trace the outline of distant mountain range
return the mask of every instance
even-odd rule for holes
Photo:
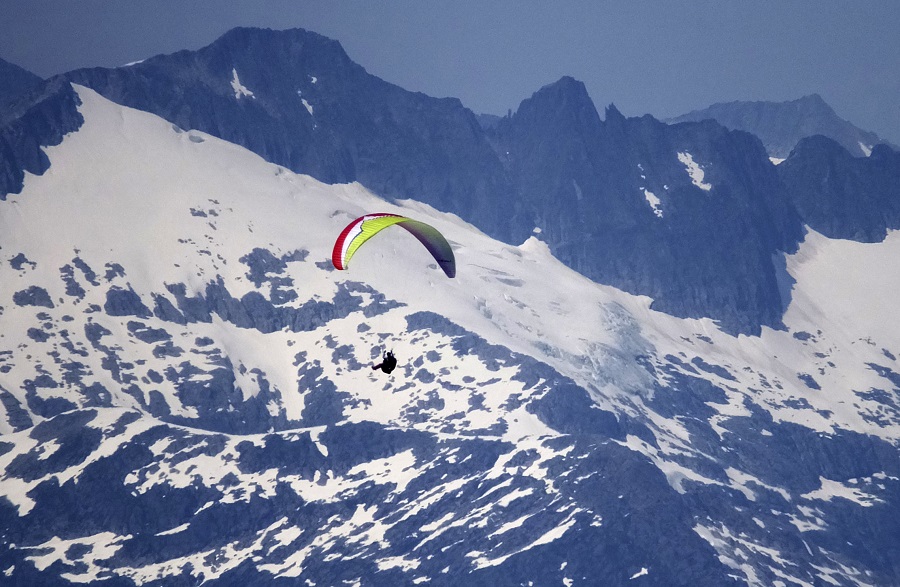
[[[835,141],[856,157],[867,157],[876,145],[889,143],[879,138],[875,133],[862,130],[838,116],[830,106],[816,93],[796,100],[786,102],[742,101],[715,104],[707,108],[691,112],[665,121],[671,124],[713,119],[727,128],[749,132],[759,137],[772,157],[778,159],[786,159],[799,141],[805,138],[820,135],[825,136]]]
[[[761,325],[778,326],[785,302],[778,280],[778,252],[792,252],[802,237],[803,219],[757,137],[733,132],[711,121],[667,126],[649,116],[628,120],[611,107],[603,121],[581,83],[568,77],[539,91],[513,114],[501,119],[477,116],[455,99],[436,99],[385,83],[351,61],[337,42],[303,30],[282,31],[235,29],[204,49],[154,57],[124,68],[78,70],[50,80],[38,94],[54,125],[25,124],[29,134],[48,134],[23,143],[23,132],[9,132],[1,176],[7,193],[18,191],[22,170],[42,171],[40,145],[58,141],[53,129],[73,129],[78,123],[73,104],[53,106],[45,99],[52,86],[63,100],[69,81],[93,88],[113,101],[160,115],[181,128],[201,130],[251,149],[267,160],[327,182],[358,181],[387,199],[417,199],[464,218],[496,238],[515,245],[538,231],[559,259],[595,280],[654,298],[654,307],[684,317],[712,317],[731,332],[758,332]],[[882,223],[880,210],[864,208],[856,221]]]

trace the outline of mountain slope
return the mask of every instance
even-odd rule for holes
[[[670,123],[691,122],[712,119],[729,128],[749,132],[761,138],[769,154],[775,159],[785,159],[801,139],[818,135],[826,136],[836,141],[856,157],[868,156],[876,145],[887,144],[874,133],[862,130],[838,116],[830,106],[816,93],[788,102],[760,102],[739,101],[715,104],[707,108],[691,112],[666,121]]]
[[[516,211],[540,230],[557,258],[594,280],[654,298],[654,308],[682,317],[711,316],[731,332],[758,333],[761,325],[779,326],[784,304],[777,283],[774,256],[794,250],[802,235],[801,222],[758,141],[745,133],[731,132],[714,123],[667,126],[650,117],[627,119],[611,106],[603,122],[581,82],[565,77],[524,101],[515,115],[503,120],[493,133],[497,151],[506,154],[509,170],[520,196]]]
[[[185,129],[196,129],[247,147],[269,161],[329,183],[357,181],[386,198],[417,198],[457,214],[464,212],[481,219],[481,228],[503,238],[510,234],[504,218],[493,201],[510,196],[510,189],[473,113],[455,99],[438,99],[405,90],[367,73],[364,68],[350,60],[338,42],[302,29],[279,31],[237,27],[199,51],[161,55],[124,68],[76,70],[65,75],[65,80],[92,88],[117,103],[155,113]]]
[[[651,300],[595,284],[557,262],[536,237],[517,248],[495,241],[461,220],[414,201],[388,203],[355,184],[330,186],[275,166],[232,144],[108,102],[90,90],[78,88],[83,125],[45,153],[52,163],[43,176],[26,175],[23,191],[0,204],[0,401],[4,410],[0,457],[1,573],[15,584],[59,584],[100,579],[121,585],[203,581],[215,585],[304,582],[391,585],[420,583],[489,585],[550,584],[656,585],[885,584],[897,582],[900,557],[894,542],[900,490],[897,325],[892,308],[897,272],[873,271],[900,254],[898,232],[873,245],[830,240],[811,232],[796,255],[785,258],[783,279],[795,282],[783,330],[762,329],[760,337],[728,336],[707,320],[683,320],[650,309]],[[449,281],[408,234],[386,234],[359,251],[349,272],[335,272],[328,261],[334,236],[354,216],[378,210],[408,214],[438,227],[455,246],[459,276]],[[368,365],[387,347],[402,359],[392,378],[372,372]],[[838,291],[825,286],[835,273],[850,275]]]
[[[0,58],[0,122],[4,119],[3,113],[8,104],[25,93],[39,86],[44,81],[40,77],[18,66]]]
[[[784,195],[762,149],[752,138],[728,132],[714,123],[667,127],[650,118],[627,120],[617,115],[603,123],[581,83],[566,77],[524,101],[515,115],[487,130],[455,99],[440,100],[404,90],[368,74],[348,58],[338,43],[304,30],[235,29],[201,50],[158,56],[125,68],[80,70],[64,75],[64,79],[88,86],[116,102],[158,114],[182,128],[201,130],[249,148],[267,160],[327,182],[358,181],[386,199],[413,198],[459,216],[510,245],[523,242],[537,227],[557,258],[595,280],[654,298],[657,308],[684,317],[712,317],[732,332],[757,333],[762,325],[778,326],[784,304],[776,284],[772,255],[793,250],[801,235],[799,218]]]

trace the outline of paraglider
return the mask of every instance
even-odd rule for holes
[[[382,362],[372,367],[373,370],[381,369],[384,373],[389,374],[393,371],[397,364],[397,360],[393,354],[393,351],[389,351],[384,353],[382,358]]]
[[[346,270],[351,259],[358,249],[371,238],[383,230],[395,225],[401,226],[418,239],[432,255],[447,277],[454,278],[456,273],[455,259],[451,246],[443,235],[432,226],[400,215],[384,213],[374,213],[357,218],[344,228],[338,237],[333,247],[332,260],[333,266],[339,270]],[[397,360],[391,350],[383,354],[381,363],[373,366],[373,370],[380,370],[388,375],[397,367]]]
[[[381,231],[391,226],[396,225],[403,227],[420,241],[432,255],[449,279],[455,277],[456,272],[455,259],[452,249],[445,237],[436,229],[429,225],[400,215],[383,213],[375,213],[363,216],[350,223],[339,235],[334,245],[332,257],[332,263],[337,270],[346,270],[350,260],[357,250],[366,242]]]

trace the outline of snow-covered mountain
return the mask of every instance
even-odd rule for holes
[[[777,160],[784,160],[802,139],[818,135],[825,136],[837,142],[852,155],[858,157],[868,156],[876,145],[889,144],[872,132],[862,130],[840,116],[817,93],[794,100],[785,102],[757,101],[739,101],[720,103],[667,120],[668,123],[691,122],[712,119],[731,129],[747,131],[760,137],[770,155]]]
[[[539,233],[516,246],[495,240],[458,217],[412,200],[385,201],[357,183],[328,185],[269,162],[235,144],[111,102],[79,85],[71,91],[82,125],[42,151],[49,165],[41,176],[25,172],[21,190],[0,203],[0,527],[0,575],[6,585],[63,585],[99,581],[106,585],[242,584],[341,585],[887,585],[900,583],[900,458],[896,447],[900,433],[900,325],[895,311],[900,234],[892,230],[878,243],[831,240],[809,229],[795,254],[778,256],[781,286],[792,290],[780,329],[762,327],[758,336],[725,334],[711,320],[678,318],[650,309],[652,300],[592,282],[556,260]],[[382,234],[358,252],[348,272],[333,271],[329,258],[334,237],[349,220],[370,211],[400,212],[434,225],[450,239],[457,258],[458,278],[449,280],[405,231]],[[390,377],[369,368],[385,349],[394,349],[402,364]]]
[[[86,86],[117,103],[157,114],[181,128],[199,130],[248,148],[270,162],[329,183],[355,181],[390,201],[414,199],[455,215],[509,245],[519,245],[537,230],[555,257],[593,280],[653,299],[653,309],[688,318],[711,318],[730,333],[759,334],[763,326],[781,328],[786,289],[779,287],[782,254],[796,252],[805,225],[822,227],[845,222],[832,211],[854,206],[853,196],[838,190],[821,195],[823,178],[817,161],[799,166],[819,173],[795,173],[788,187],[757,137],[728,129],[712,120],[668,125],[649,117],[624,118],[614,106],[606,109],[603,119],[581,83],[567,76],[539,90],[502,119],[479,118],[454,98],[440,99],[405,90],[371,75],[350,59],[337,42],[301,29],[282,31],[238,28],[200,50],[156,56],[126,67],[82,69],[54,78],[19,101],[0,137],[0,197],[20,191],[25,171],[40,173],[48,166],[40,146],[54,144],[81,123],[71,95],[70,82]],[[866,205],[855,216],[849,234],[879,234],[900,226],[893,216],[886,221],[879,207]],[[869,182],[867,201],[879,202],[895,198],[889,183]],[[830,185],[858,184],[853,165],[836,166]],[[794,193],[810,194],[812,203],[794,201]],[[875,173],[892,178],[892,167]],[[815,206],[825,197],[835,206]]]

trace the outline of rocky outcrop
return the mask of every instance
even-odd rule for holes
[[[6,111],[7,119],[0,126],[0,200],[4,200],[7,194],[20,192],[23,186],[24,173],[43,174],[49,166],[49,161],[41,147],[59,144],[65,134],[77,130],[83,123],[83,119],[77,108],[79,100],[71,85],[61,82],[53,82],[45,85],[27,95]]]
[[[11,103],[24,94],[36,88],[42,84],[43,80],[38,76],[16,65],[2,59],[0,59],[0,121],[4,120],[4,113]]]
[[[787,160],[778,166],[779,173],[797,209],[811,228],[831,238],[851,239],[862,242],[879,242],[885,238],[888,229],[900,229],[900,154],[885,145],[876,146],[869,157],[857,158],[835,141],[824,136],[814,136],[800,142]]]

